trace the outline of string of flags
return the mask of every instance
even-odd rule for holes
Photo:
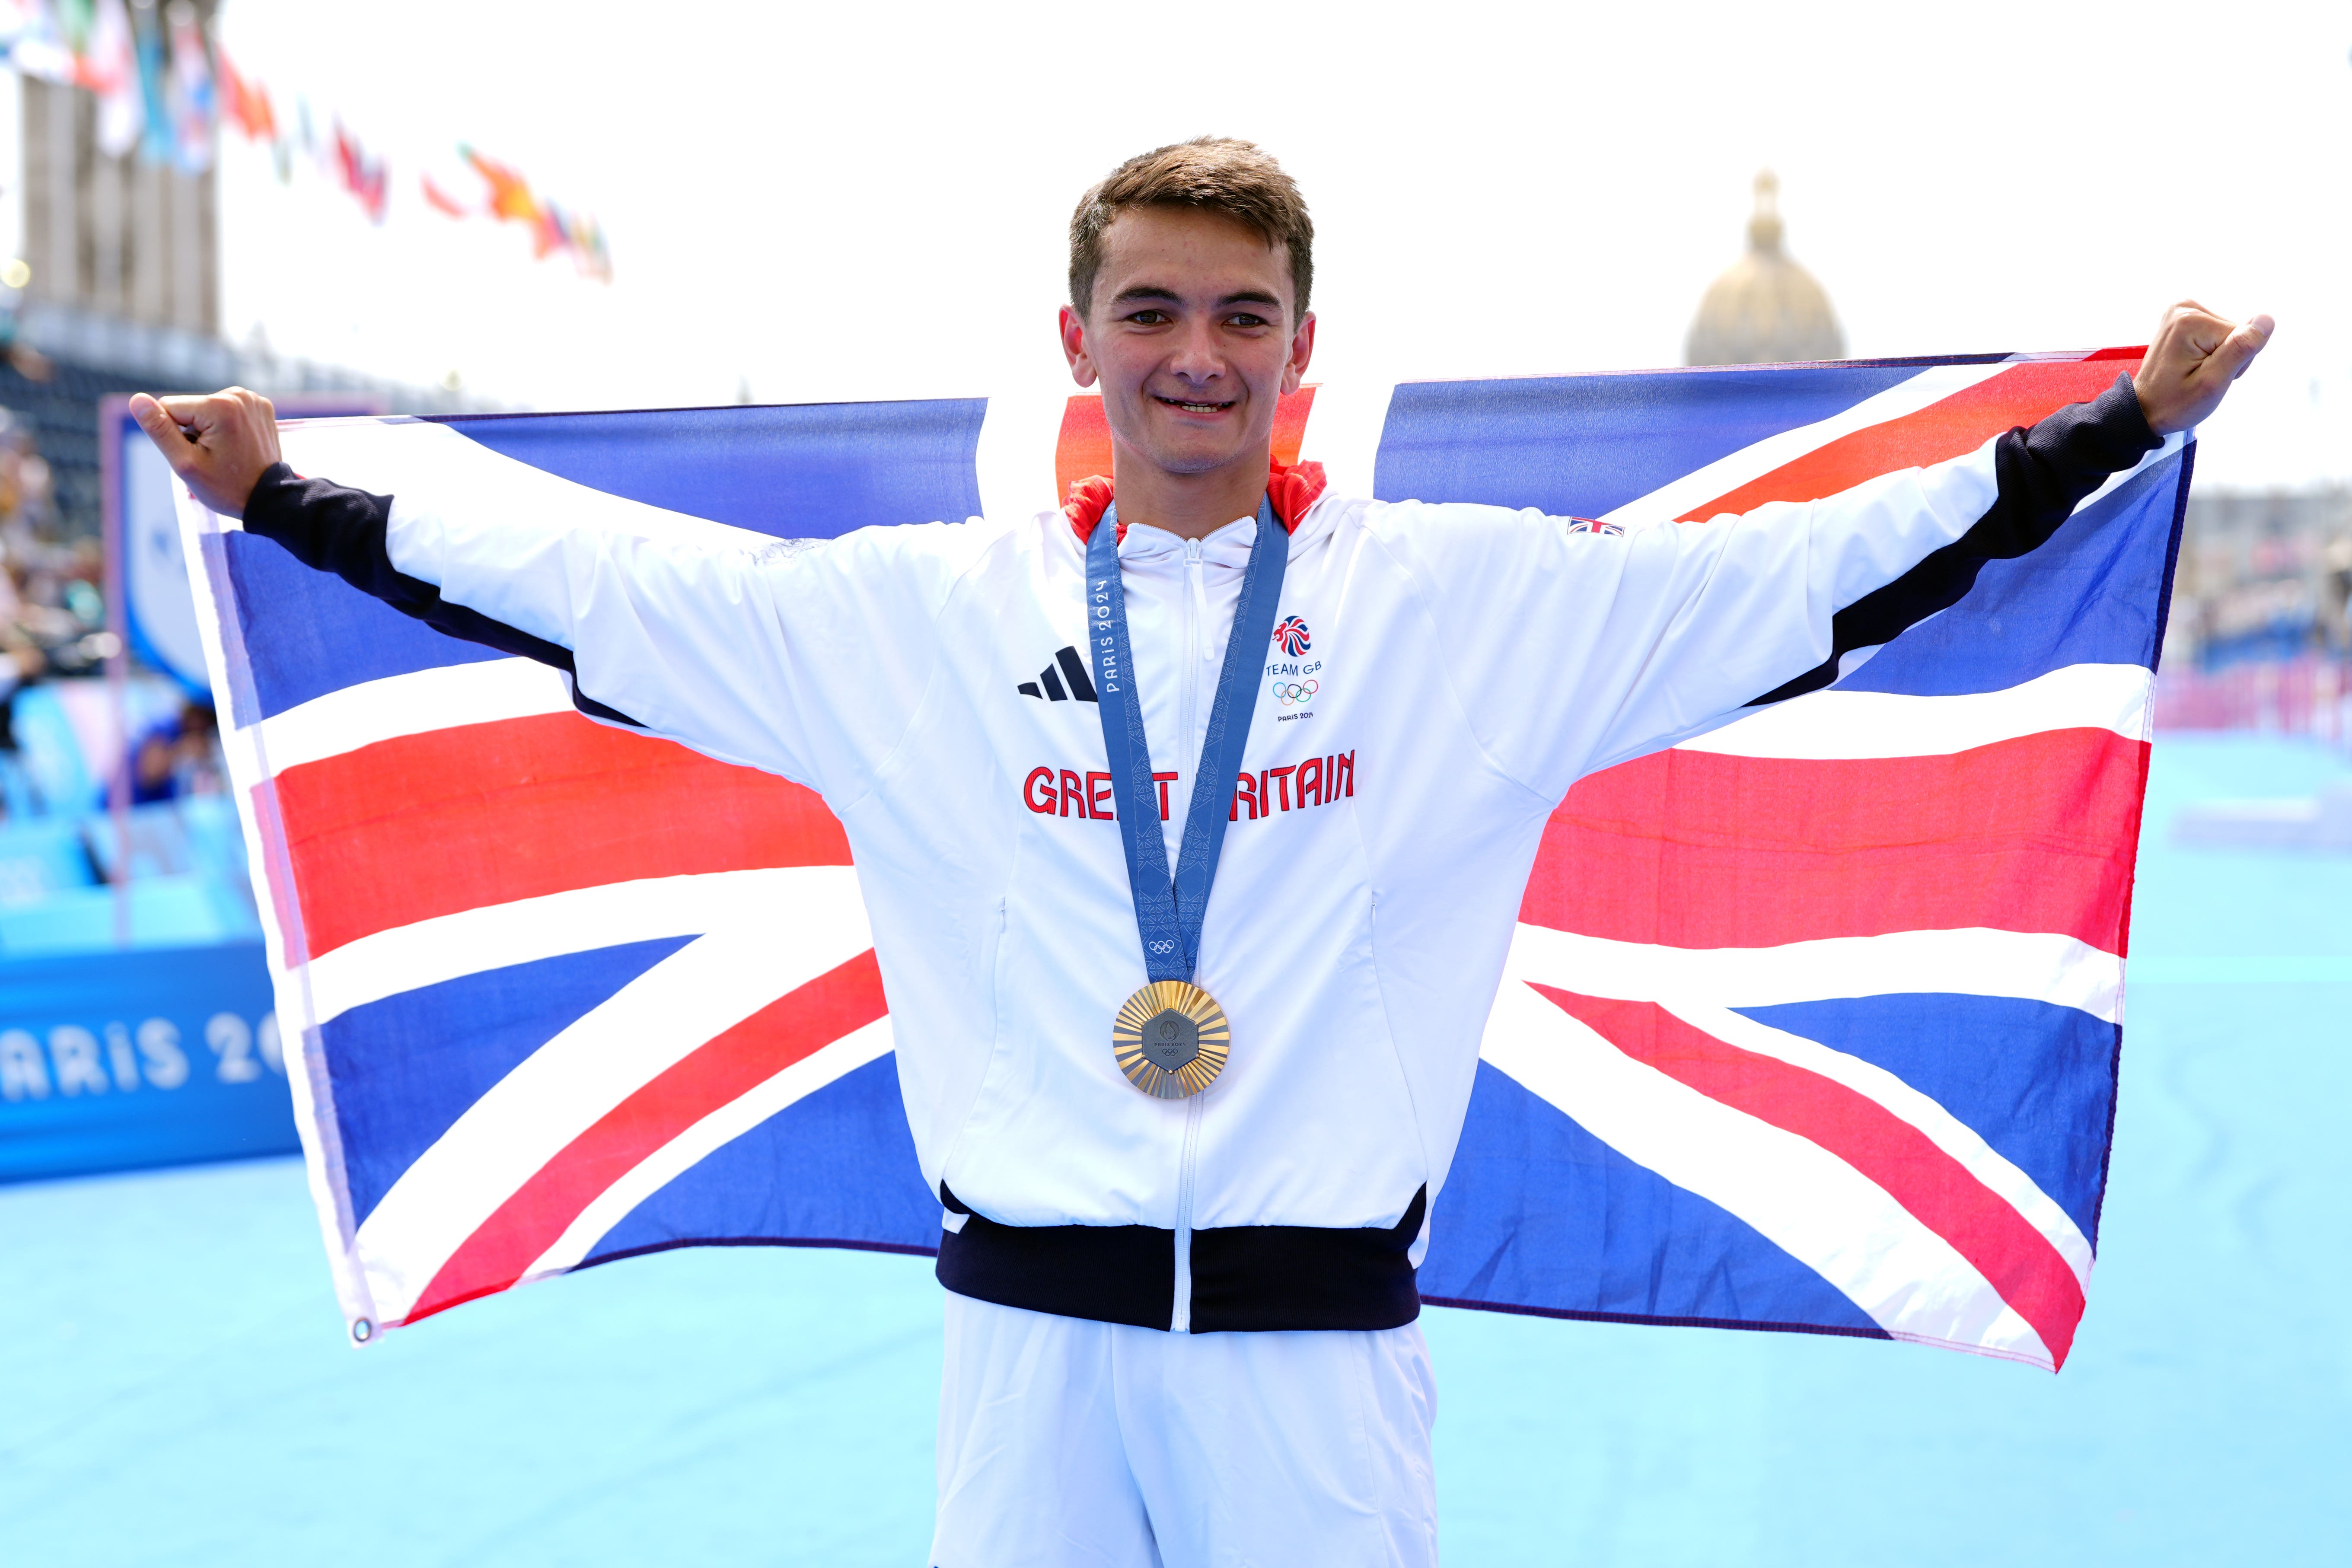
[[[217,37],[207,38],[193,4],[181,0],[159,7],[151,0],[0,0],[0,57],[22,75],[89,90],[98,99],[97,140],[102,153],[200,174],[213,166],[224,124],[270,152],[279,184],[292,184],[298,165],[311,167],[358,202],[373,224],[389,216],[394,187],[390,164],[333,116],[320,129],[307,98],[297,94],[284,121],[267,85],[239,71]],[[480,219],[520,225],[530,237],[534,258],[567,256],[582,275],[610,282],[613,270],[604,234],[593,219],[540,195],[520,172],[458,142],[456,158],[440,180],[420,169],[416,184],[425,206],[451,220]]]

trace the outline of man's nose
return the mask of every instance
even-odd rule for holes
[[[1172,373],[1196,382],[1204,382],[1219,376],[1224,368],[1223,356],[1212,322],[1202,321],[1186,324],[1167,364]]]

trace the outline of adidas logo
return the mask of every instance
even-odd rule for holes
[[[1022,695],[1057,702],[1071,700],[1086,702],[1097,702],[1097,695],[1085,664],[1074,646],[1066,646],[1055,654],[1054,662],[1041,671],[1037,680],[1020,682],[1015,689]]]

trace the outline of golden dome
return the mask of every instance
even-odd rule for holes
[[[1768,170],[1756,176],[1756,209],[1748,225],[1748,254],[1709,285],[1686,339],[1685,363],[1695,365],[1763,363],[1835,359],[1844,355],[1843,334],[1824,291],[1811,276],[1786,256],[1782,248],[1783,225],[1777,209],[1777,178]]]

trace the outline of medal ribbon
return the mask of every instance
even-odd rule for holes
[[[1288,538],[1267,498],[1262,505],[1199,760],[1174,876],[1171,878],[1134,668],[1118,560],[1115,500],[1095,527],[1087,542],[1087,607],[1092,663],[1120,832],[1149,978],[1191,982],[1196,966],[1201,929],[1222,846],[1230,808],[1255,709],[1256,668],[1270,641],[1286,563]]]

